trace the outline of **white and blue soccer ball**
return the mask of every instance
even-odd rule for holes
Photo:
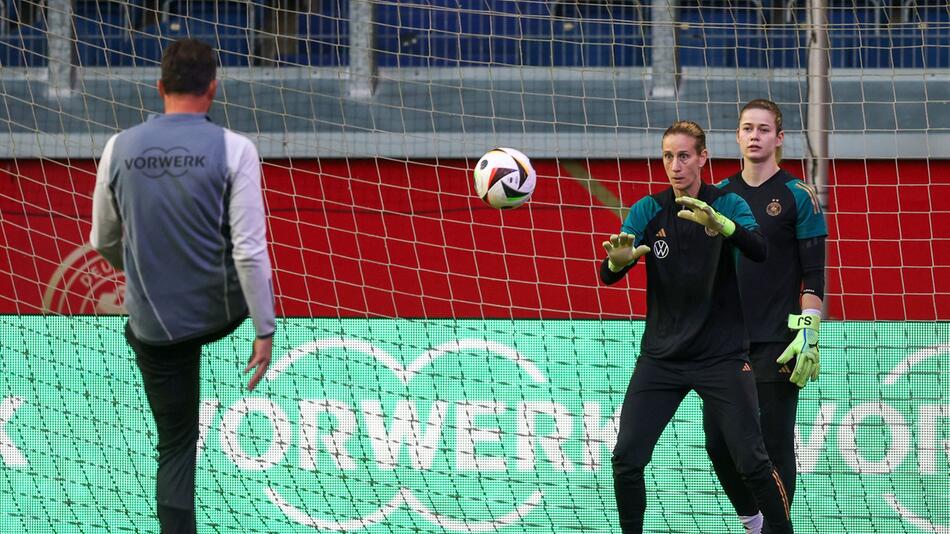
[[[509,209],[519,207],[529,200],[535,189],[537,177],[528,157],[518,150],[507,148],[496,148],[489,151],[478,161],[474,170],[474,182],[476,193],[481,199],[494,208],[503,209]]]

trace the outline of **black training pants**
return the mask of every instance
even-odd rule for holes
[[[775,534],[793,533],[784,488],[766,453],[760,429],[754,376],[748,363],[742,359],[719,360],[710,362],[683,362],[660,360],[641,356],[638,360],[621,409],[619,434],[612,458],[615,492],[622,531],[626,533],[642,533],[646,502],[644,470],[663,431],[690,390],[697,391],[707,410],[711,410],[721,422],[721,429],[732,458],[745,483],[750,487],[766,519]]]
[[[766,449],[785,486],[790,506],[795,493],[797,469],[794,444],[795,438],[795,426],[800,387],[788,381],[790,370],[794,368],[794,360],[785,366],[785,374],[779,372],[783,368],[774,362],[785,348],[786,344],[763,343],[752,345],[751,355],[756,376],[761,425]],[[727,496],[738,514],[745,516],[755,515],[759,509],[756,501],[736,470],[723,435],[711,412],[704,408],[704,426],[706,437],[706,448],[720,482]],[[759,369],[766,366],[770,372],[760,372]],[[762,532],[769,532],[767,525]]]
[[[158,433],[158,467],[156,477],[157,512],[162,534],[192,534],[196,532],[195,502],[195,478],[197,443],[199,435],[200,356],[202,346],[228,335],[243,322],[243,317],[222,330],[200,338],[170,345],[149,345],[136,338],[127,323],[125,330],[126,338],[136,354],[148,402],[152,412]]]

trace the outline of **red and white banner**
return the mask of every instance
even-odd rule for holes
[[[283,316],[514,318],[640,318],[645,310],[643,270],[635,270],[627,282],[606,288],[597,280],[602,240],[621,226],[617,211],[603,204],[609,198],[627,207],[644,194],[662,189],[667,183],[659,161],[533,162],[540,177],[535,195],[525,207],[508,211],[493,210],[474,197],[469,169],[473,161],[297,160],[266,162],[264,177],[278,311]],[[855,320],[950,319],[950,225],[942,224],[950,213],[935,201],[950,192],[950,161],[848,161],[833,163],[827,210],[830,235],[827,301],[832,318]],[[0,313],[112,314],[122,311],[123,278],[87,246],[95,165],[93,161],[0,161]],[[736,160],[716,160],[709,167],[709,175],[720,179],[738,170]],[[801,162],[785,162],[787,169],[801,175]]]

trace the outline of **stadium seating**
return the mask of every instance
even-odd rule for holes
[[[45,37],[45,18],[41,17],[29,24],[25,22],[25,17],[22,17],[15,2],[10,2],[7,6],[7,11],[2,18],[8,22],[0,33],[0,67],[33,67],[45,65],[47,61],[47,41]]]
[[[0,38],[0,67],[35,67],[47,65],[47,41],[45,37],[45,28],[41,26],[32,26],[23,24],[18,26]]]
[[[535,0],[420,0],[409,3],[389,1],[375,4],[377,62],[384,67],[415,67],[500,65],[619,67],[650,65],[650,33],[644,24],[650,17],[650,3],[558,3]],[[128,3],[79,1],[75,5],[76,63],[83,66],[157,65],[163,42],[188,35],[209,40],[219,49],[223,66],[247,66],[255,29],[260,29],[267,0],[219,1],[182,0],[167,2],[168,12],[159,24],[133,31],[128,5],[141,5],[141,0]],[[829,4],[830,63],[835,68],[950,68],[950,10],[939,0],[835,0]],[[677,10],[681,65],[733,68],[800,68],[806,61],[803,8],[797,7],[789,20],[770,11],[785,5],[783,0],[742,3],[730,0],[683,2]],[[348,64],[349,0],[326,0],[311,3],[316,12],[298,14],[299,48],[278,59],[299,65],[336,66]],[[41,16],[30,25],[23,24],[15,2],[8,2],[4,32],[0,33],[0,66],[43,66],[46,62],[45,18]]]
[[[384,66],[429,66],[452,65],[473,66],[490,64],[537,66],[622,66],[644,65],[644,29],[638,24],[640,12],[631,6],[611,7],[584,3],[577,11],[553,12],[550,5],[540,2],[520,2],[508,0],[480,1],[464,0],[452,1],[438,0],[425,6],[384,4],[376,11],[378,44],[381,49],[380,64]]]
[[[291,59],[292,63],[305,65],[326,66],[336,66],[348,64],[349,24],[349,0],[330,0],[322,3],[324,9],[318,13],[300,14],[299,31],[300,35],[306,40],[305,56],[296,61]]]
[[[76,55],[77,65],[85,67],[114,66],[125,64],[130,55],[129,44],[129,31],[130,25],[129,12],[121,4],[109,2],[79,2],[76,7],[73,20],[76,39]]]
[[[765,66],[766,59],[758,57],[758,52],[766,49],[761,29],[765,26],[762,11],[749,4],[728,9],[724,6],[703,4],[685,4],[677,11],[680,24],[679,43],[682,47],[680,59],[683,66],[697,66],[737,68],[741,66]]]
[[[219,58],[221,66],[247,66],[249,57],[248,5],[243,2],[221,1],[217,2],[197,1],[177,1],[168,3],[169,9],[162,22],[157,26],[146,28],[146,35],[132,38],[141,40],[147,59],[157,60],[160,55],[160,47],[153,46],[156,36],[161,40],[173,40],[188,36],[201,39],[210,43],[219,50]]]

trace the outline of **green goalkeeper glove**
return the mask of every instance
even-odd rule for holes
[[[705,202],[688,196],[682,196],[675,199],[676,203],[690,209],[677,212],[677,216],[683,219],[689,220],[702,225],[715,232],[721,233],[725,237],[729,237],[735,232],[736,226],[734,222],[717,212]]]
[[[820,366],[820,356],[818,346],[820,323],[820,316],[818,310],[806,310],[800,315],[789,315],[788,322],[788,328],[799,331],[795,338],[776,361],[779,364],[784,364],[796,357],[796,364],[789,380],[803,389],[809,380],[815,381],[819,378]]]
[[[613,272],[618,272],[652,250],[646,245],[641,245],[634,249],[633,246],[636,236],[622,232],[619,235],[615,234],[602,244],[608,255],[608,267]]]

